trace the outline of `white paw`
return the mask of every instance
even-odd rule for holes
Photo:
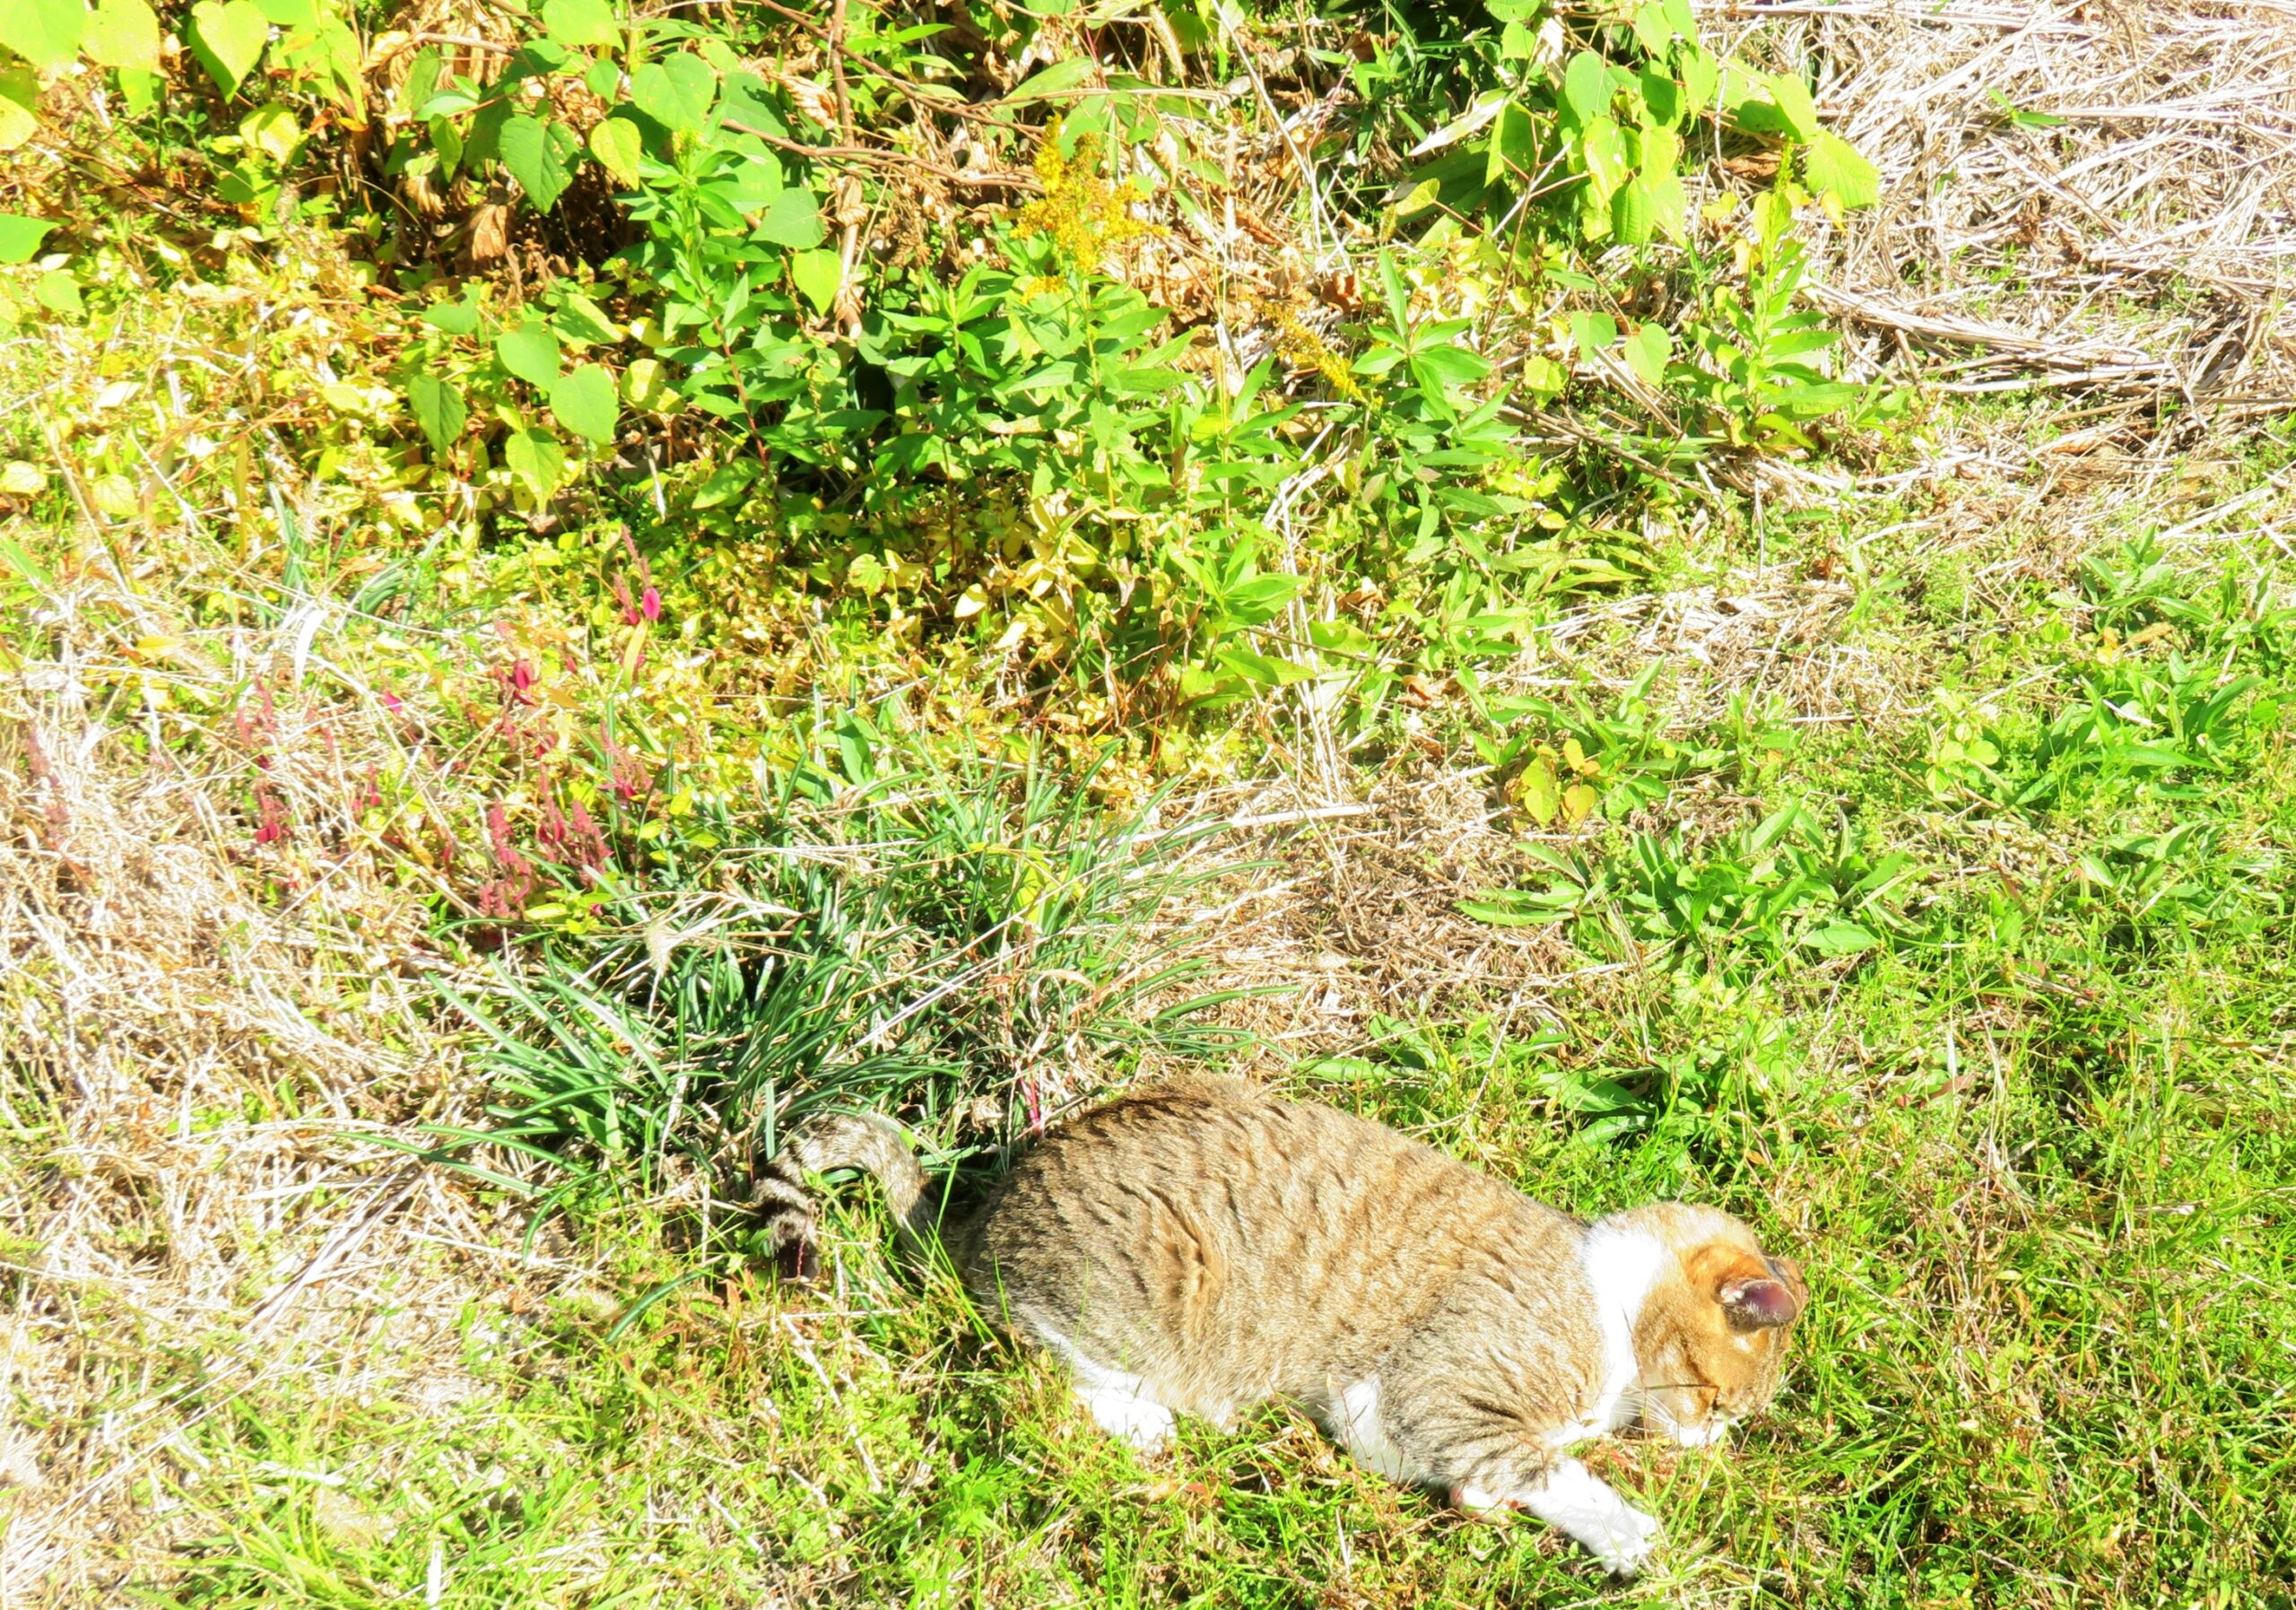
[[[1730,1428],[1729,1421],[1718,1416],[1694,1424],[1678,1424],[1672,1429],[1672,1435],[1678,1445],[1686,1448],[1703,1448],[1719,1443],[1726,1440]]]
[[[1599,1536],[1583,1539],[1596,1559],[1615,1575],[1628,1578],[1638,1573],[1657,1547],[1662,1538],[1661,1526],[1655,1517],[1622,1504],[1609,1519]]]
[[[1124,1439],[1144,1455],[1158,1452],[1169,1445],[1174,1432],[1176,1418],[1172,1411],[1132,1391],[1112,1386],[1079,1389],[1077,1396],[1100,1426],[1109,1433]]]

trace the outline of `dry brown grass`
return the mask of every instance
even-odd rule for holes
[[[1950,361],[1924,376],[1930,390],[1977,394],[2047,387],[2244,414],[2287,408],[2296,389],[2296,10],[2278,0],[2148,0],[2144,4],[1788,4],[1701,6],[1749,56],[1809,71],[1822,113],[1883,171],[1885,199],[1825,241],[1819,303],[1876,332],[1893,348],[1928,347]],[[2037,127],[2012,114],[2061,120]]]
[[[349,1395],[457,1390],[451,1320],[485,1272],[454,1248],[497,1241],[463,1196],[379,1143],[448,1105],[460,1076],[457,1054],[425,1013],[420,969],[434,965],[422,893],[361,830],[343,770],[382,756],[376,731],[338,686],[274,674],[291,655],[294,633],[239,635],[239,654],[217,661],[177,647],[157,680],[227,710],[261,687],[269,724],[260,768],[219,723],[205,744],[159,741],[160,709],[144,705],[129,666],[152,660],[149,604],[90,585],[58,594],[45,633],[52,652],[0,683],[0,1117],[9,1129],[0,1223],[12,1297],[0,1325],[4,1392],[21,1412],[0,1423],[0,1603],[100,1602],[177,1540],[147,1479],[157,1461],[172,1479],[193,1466],[184,1428],[245,1391],[309,1377]],[[258,780],[296,829],[287,842],[257,843]]]

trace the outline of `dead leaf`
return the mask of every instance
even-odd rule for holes
[[[490,203],[478,208],[471,216],[469,254],[474,263],[490,262],[502,257],[507,248],[509,208],[506,205]]]

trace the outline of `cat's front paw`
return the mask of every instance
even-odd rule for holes
[[[1581,1538],[1596,1559],[1615,1576],[1628,1579],[1639,1573],[1662,1542],[1662,1527],[1654,1516],[1622,1504],[1606,1519],[1598,1536]]]
[[[1672,1435],[1678,1445],[1688,1449],[1713,1446],[1726,1440],[1731,1429],[1730,1422],[1718,1416],[1702,1422],[1673,1427]]]

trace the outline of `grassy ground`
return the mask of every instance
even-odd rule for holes
[[[1782,70],[1874,169],[1874,205],[1800,208],[1801,290],[1758,243],[1813,166],[1866,187],[1838,144],[1783,150],[1752,125],[1691,152],[1694,239],[1586,256],[1573,194],[1456,217],[1404,152],[1491,179],[1524,110],[1452,120],[1502,82],[1549,117],[1547,7],[974,5],[971,30],[868,30],[963,8],[332,4],[373,22],[361,126],[286,21],[243,93],[170,46],[162,102],[139,111],[137,5],[105,0],[74,62],[75,0],[1,1],[0,103],[0,1606],[1592,1606],[2296,1607],[2296,434],[2289,430],[2291,30],[2272,5],[2165,1],[2006,31],[1993,11],[1698,6],[1711,42]],[[1474,1522],[1366,1474],[1282,1411],[1145,1463],[1091,1431],[1055,1372],[899,1260],[872,1198],[839,1200],[817,1287],[777,1285],[730,1197],[761,1127],[826,1099],[901,1110],[976,1178],[1038,1117],[1126,1080],[1208,1062],[1380,1118],[1582,1214],[1669,1195],[1727,1205],[1803,1262],[1814,1294],[1777,1412],[1716,1450],[1623,1439],[1587,1456],[1668,1528],[1650,1574],[1620,1587],[1535,1524]],[[1178,91],[1122,143],[1170,178],[1134,260],[1087,243],[1074,282],[1167,302],[1226,379],[1213,391],[1117,367],[931,467],[974,394],[901,406],[915,474],[846,455],[835,398],[769,475],[732,473],[803,409],[707,423],[657,385],[770,315],[826,376],[862,349],[822,281],[910,324],[984,261],[1054,281],[1019,199],[1065,161],[1038,135],[1132,105],[1135,68]],[[399,45],[601,36],[703,47],[630,95],[671,115],[770,57],[802,138],[822,242],[766,194],[794,301],[733,255],[706,296],[551,254],[639,241],[699,180],[676,130],[626,200],[505,213],[574,124],[517,121],[521,170],[439,190],[462,144]],[[1841,414],[1792,386],[1815,309],[1842,328],[1825,372],[1893,389]],[[1036,389],[1087,326],[1045,326],[981,397]],[[1116,419],[1147,512],[1069,461]],[[161,5],[209,44],[308,7]],[[1228,370],[1274,343],[1277,422],[1243,420]],[[866,90],[862,41],[890,51],[966,99]],[[556,118],[622,89],[549,41]],[[1078,158],[1055,217],[1114,219],[1099,170]],[[677,357],[684,302],[723,302],[725,329]],[[1655,462],[1688,428],[1766,445]],[[1119,296],[1091,315],[1126,353],[1149,340]],[[1046,82],[1126,65],[1089,104]],[[1629,30],[1558,13],[1626,62]]]
[[[2079,533],[2049,518],[1984,529],[1981,502],[1952,504],[1918,542],[1889,535],[1908,511],[1884,506],[1674,554],[1677,600],[1803,586],[1834,601],[1757,669],[1700,667],[1621,616],[1541,668],[1549,698],[1574,681],[1598,714],[1647,658],[1685,748],[1638,808],[1565,834],[1505,814],[1500,827],[1557,851],[1568,875],[1519,857],[1495,863],[1559,921],[1480,933],[1544,944],[1549,980],[1409,1000],[1252,1002],[1260,1073],[1413,1130],[1548,1199],[1588,1213],[1665,1193],[1722,1203],[1804,1258],[1814,1294],[1776,1413],[1721,1451],[1627,1440],[1592,1458],[1667,1526],[1669,1549],[1643,1582],[1606,1589],[1555,1536],[1533,1525],[1474,1523],[1357,1470],[1294,1415],[1268,1412],[1231,1437],[1190,1425],[1175,1456],[1145,1463],[1096,1435],[1043,1362],[984,1333],[957,1294],[894,1266],[882,1214],[859,1202],[832,1223],[829,1283],[801,1292],[753,1271],[680,1289],[631,1318],[631,1299],[688,1268],[680,1217],[644,1201],[578,1218],[569,1240],[477,1260],[436,1243],[362,1271],[364,1327],[237,1368],[246,1340],[117,1365],[99,1415],[170,1404],[180,1429],[128,1479],[182,1542],[148,1601],[173,1605],[1350,1604],[2278,1605],[2296,1580],[2296,1301],[2292,1292],[2296,1018],[2289,564],[2266,528],[2279,495],[2215,519],[2222,498],[2282,472],[2271,455],[2208,483],[2201,528],[2147,548],[2136,512],[2083,503]],[[1261,883],[1279,888],[1353,852],[1343,822],[1295,837]],[[1779,698],[1765,744],[1717,718],[1731,679]],[[1307,901],[1294,925],[1358,977],[1344,911]],[[1470,710],[1447,705],[1422,727],[1460,765]],[[1811,821],[1755,848],[1749,828],[1799,801]],[[2203,696],[2255,677],[2217,713]],[[1866,939],[1807,940],[1846,921]]]

